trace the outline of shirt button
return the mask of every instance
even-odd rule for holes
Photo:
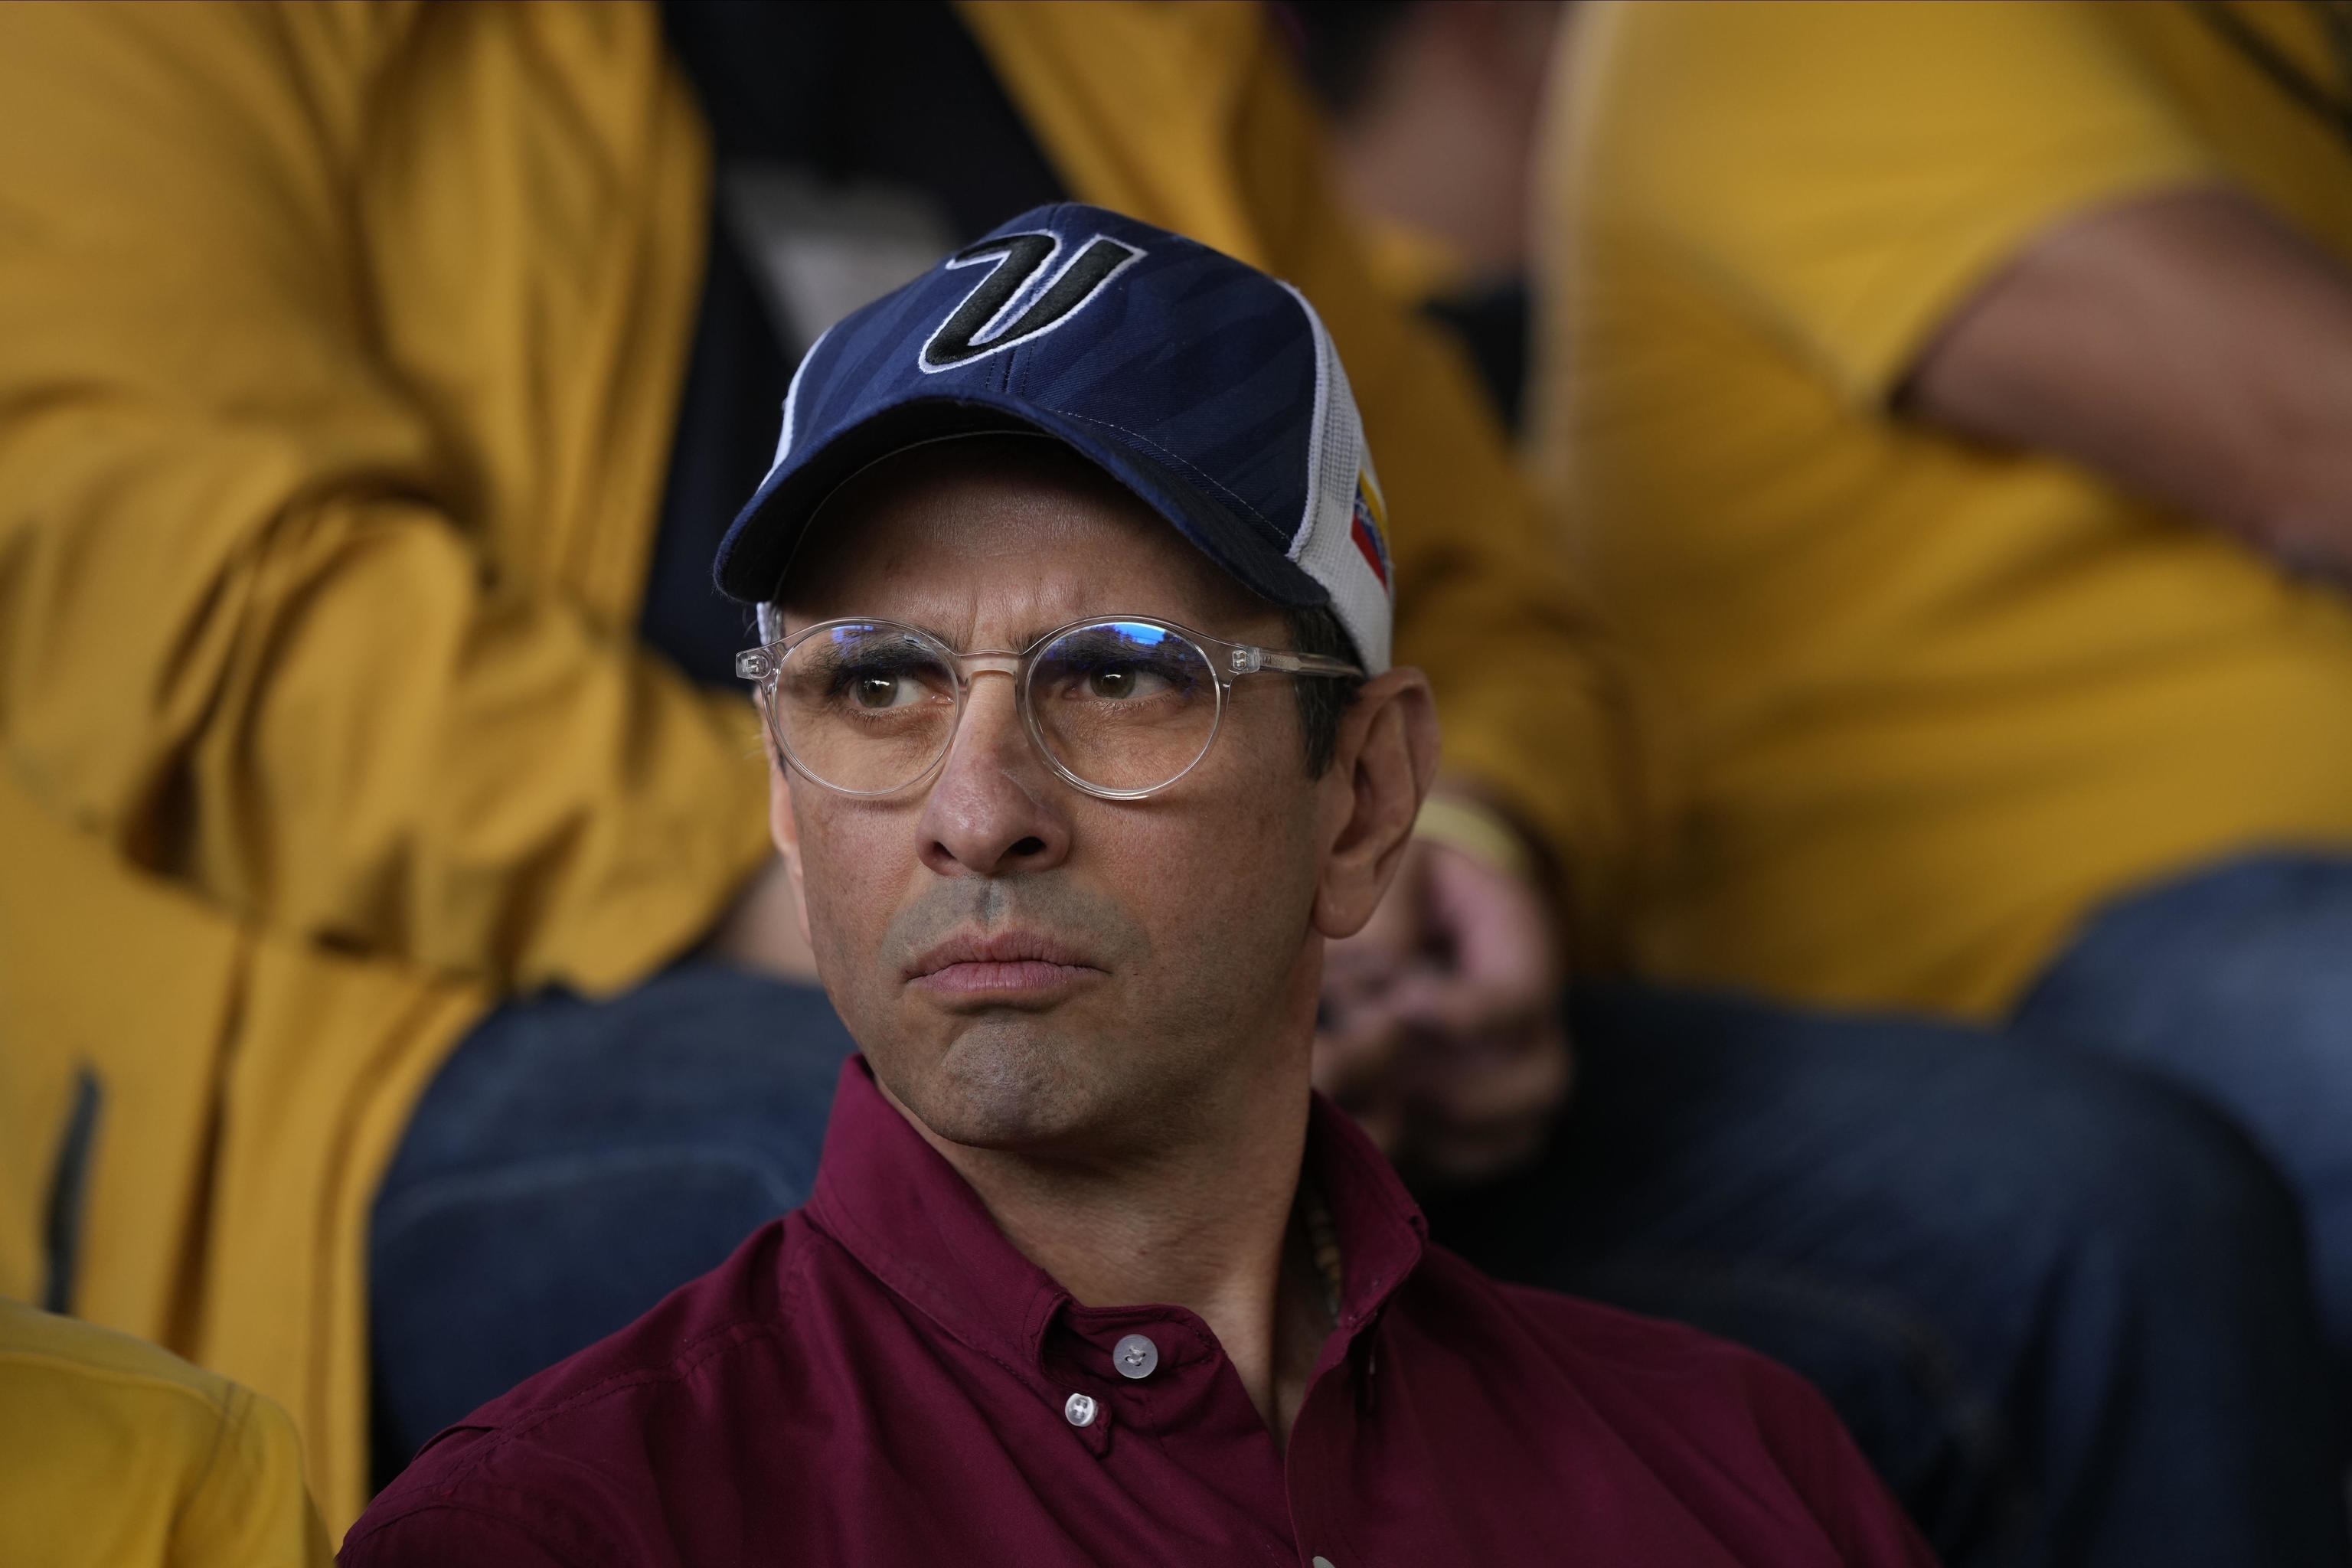
[[[1317,1554],[1311,1560],[1311,1568],[1335,1568],[1328,1558]]]
[[[1112,1353],[1114,1366],[1122,1376],[1133,1380],[1147,1378],[1156,1368],[1160,1354],[1153,1341],[1142,1334],[1129,1334],[1117,1342]]]
[[[1073,1427],[1084,1428],[1093,1424],[1097,1415],[1097,1403],[1092,1397],[1081,1393],[1073,1393],[1067,1396],[1065,1406],[1066,1418]]]

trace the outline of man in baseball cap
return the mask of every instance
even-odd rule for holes
[[[1614,1564],[1914,1563],[1927,1557],[1821,1400],[1790,1373],[1688,1331],[1488,1280],[1437,1247],[1386,1162],[1307,1079],[1323,944],[1360,929],[1391,880],[1436,767],[1436,722],[1421,673],[1389,666],[1390,584],[1380,497],[1344,374],[1314,313],[1295,291],[1211,249],[1099,210],[1066,205],[1028,213],[829,331],[793,380],[776,464],[721,547],[720,585],[758,606],[762,645],[740,656],[770,726],[773,824],[827,991],[863,1052],[845,1067],[814,1196],[627,1330],[532,1380],[439,1438],[383,1496],[345,1542],[347,1563],[1300,1563],[1540,1562],[1563,1550]]]

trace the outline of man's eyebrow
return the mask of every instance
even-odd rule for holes
[[[1015,651],[1030,648],[1054,632],[1072,623],[1059,620],[1050,623],[1036,623],[1025,627],[1006,646]],[[945,630],[927,623],[908,621],[901,623],[935,639],[950,648],[964,652],[974,651],[970,649],[961,649],[955,637]],[[1117,615],[1093,618],[1113,620],[1121,619]]]
[[[1129,622],[1135,617],[1126,613],[1108,613],[1078,617],[1074,620],[1058,620],[1049,624],[1036,624],[1024,631],[1011,646],[1017,649],[1025,649],[1034,646],[1055,632],[1075,626],[1092,626]]]
[[[906,626],[929,637],[950,648],[955,648],[957,645],[954,637],[948,632],[937,626],[919,622],[901,620],[894,616],[862,616],[854,614],[846,616],[835,617],[819,617],[805,624],[815,625],[826,620],[838,619],[865,624],[881,623]]]

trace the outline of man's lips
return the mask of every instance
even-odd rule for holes
[[[945,996],[1008,999],[1055,991],[1103,973],[1072,944],[1045,933],[1009,930],[986,935],[969,932],[952,934],[922,954],[906,970],[908,984]]]

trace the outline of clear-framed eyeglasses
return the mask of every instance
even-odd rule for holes
[[[1364,671],[1342,659],[1227,642],[1165,621],[1135,616],[1075,621],[1044,636],[1025,649],[958,652],[919,627],[877,619],[838,619],[817,624],[736,657],[736,674],[756,685],[771,731],[787,763],[812,782],[846,795],[893,795],[927,779],[949,754],[974,680],[984,672],[1009,676],[1027,735],[1056,774],[1081,791],[1108,799],[1142,799],[1179,781],[1201,762],[1218,735],[1233,683],[1254,675],[1360,679]]]

